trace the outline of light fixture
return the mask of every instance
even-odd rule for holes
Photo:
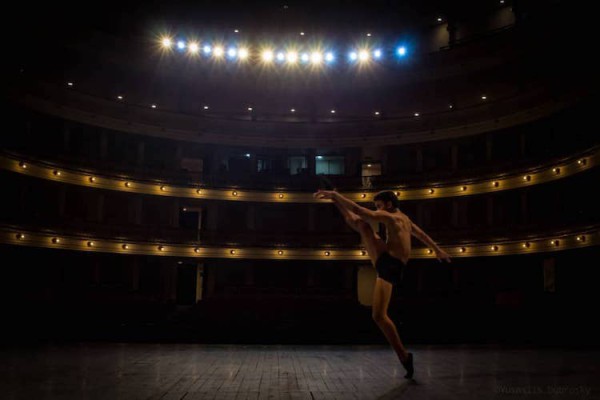
[[[349,59],[353,61],[357,60],[358,56],[357,52],[353,51],[349,53]]]
[[[553,240],[552,239],[551,244],[555,246],[559,246],[560,242],[559,240]]]
[[[499,182],[498,181],[494,181],[493,184],[494,187],[499,187]]]
[[[249,54],[247,49],[245,48],[241,48],[240,50],[239,48],[238,55],[239,59],[243,60],[247,59],[248,55]]]
[[[293,51],[291,51],[287,53],[287,62],[291,64],[296,63],[298,59],[298,55],[297,52]]]
[[[449,104],[449,108],[452,109],[453,109],[454,105],[453,107],[453,104]]]
[[[166,186],[162,185],[164,186],[160,186],[160,190],[162,191],[166,191],[167,187],[166,189]]]
[[[74,86],[73,85],[73,82],[69,82],[66,84],[70,87]]]
[[[306,34],[304,32],[300,32],[300,35],[303,36]]]
[[[203,108],[204,110],[208,110],[209,108],[209,106],[208,105],[204,105]]]
[[[319,64],[322,62],[323,58],[322,54],[318,52],[313,52],[311,55],[311,62],[314,64]]]
[[[433,250],[429,248],[426,250],[427,254],[432,254],[433,252]]]
[[[290,108],[290,112],[294,113],[296,111],[293,107],[291,110]]]
[[[372,165],[373,164],[367,164],[367,168],[370,168]]]
[[[496,251],[498,250],[498,246],[494,245],[492,247],[491,245],[491,249],[492,251]]]
[[[197,54],[199,50],[199,46],[198,43],[193,42],[191,43],[190,43],[188,48],[190,53],[195,54]]]
[[[466,248],[464,247],[460,247],[459,251],[462,253],[466,252]]]
[[[219,46],[218,46],[213,49],[213,56],[216,57],[220,58],[221,57],[224,55],[224,51],[223,47]]]
[[[375,111],[374,114],[374,115],[379,116],[380,114],[380,112],[379,111]]]
[[[53,239],[52,237],[52,243],[55,244],[56,244],[60,243],[60,239],[58,237],[54,237]]]
[[[430,188],[428,191],[429,194],[432,194],[436,191],[432,188]]]
[[[578,159],[578,164],[582,166],[585,166],[587,164],[587,160],[585,159],[580,159],[579,161]]]
[[[89,181],[92,183],[95,183],[96,182],[96,178],[94,176],[90,176],[92,177],[89,177]]]
[[[415,117],[419,117],[420,114],[418,113],[414,113],[414,114]]]
[[[281,62],[285,61],[286,56],[285,55],[283,52],[279,52],[276,57],[277,61]]]
[[[170,38],[164,37],[161,42],[163,47],[166,48],[170,48],[172,44],[172,40]]]
[[[182,211],[185,212],[187,212],[187,208],[185,207],[183,207]]]
[[[530,246],[530,242],[524,242],[522,245],[523,248],[529,248]]]
[[[366,194],[364,192],[362,195],[361,193],[361,198],[366,198]]]
[[[584,235],[580,235],[578,236],[577,236],[576,240],[579,242],[585,242],[586,238]]]
[[[301,61],[305,63],[309,61],[310,57],[308,53],[302,53],[300,59],[301,57]]]
[[[371,37],[371,33],[367,33],[366,35],[367,37]]]
[[[400,192],[398,191],[396,191],[394,192],[397,197],[400,196]]]
[[[198,195],[201,195],[202,192],[201,189],[197,189],[196,192]]]
[[[21,161],[19,164],[20,167],[24,169],[28,168],[27,167],[27,164],[25,162]]]
[[[368,253],[364,250],[360,250],[362,251],[360,252],[362,256],[364,256]]]
[[[247,110],[249,111],[253,111],[253,108],[252,107],[248,107]]]
[[[203,52],[206,54],[210,54],[212,50],[211,46],[207,45],[204,45],[203,48]]]
[[[194,247],[194,252],[196,253],[200,253],[200,248],[196,247],[195,249]]]
[[[156,104],[152,104],[151,107],[151,108],[156,109],[157,107],[157,105]]]
[[[123,244],[122,247],[123,250],[127,250],[129,249],[129,245],[127,244]]]
[[[251,156],[251,154],[250,153],[246,153],[245,156],[245,157],[250,158]]]
[[[92,241],[88,241],[87,244],[88,247],[92,247],[96,244]]]
[[[331,253],[329,251],[325,251],[324,254],[326,256],[330,256]]]
[[[317,155],[316,158],[319,159],[323,159],[323,156],[319,155]]]
[[[487,96],[483,95],[481,97],[482,100],[487,100]]]
[[[559,175],[561,171],[559,167],[554,167],[552,171],[557,175]]]
[[[186,46],[185,42],[180,40],[181,41],[178,41],[177,45],[178,49],[183,50]]]
[[[230,254],[235,255],[236,254],[236,250],[232,249],[231,251],[230,249]]]
[[[442,18],[440,17],[438,17],[437,20],[438,22],[442,22]]]
[[[282,250],[278,250],[277,254],[278,252],[278,255],[283,255],[283,251]]]
[[[284,198],[284,194],[279,193],[281,194],[278,195],[279,199],[283,199]]]
[[[527,175],[523,177],[523,180],[526,181],[531,181],[531,176],[529,175]]]
[[[325,60],[328,62],[332,62],[334,60],[334,56],[332,52],[327,52],[325,56]]]
[[[362,50],[360,51],[358,56],[360,61],[367,61],[369,58],[369,54],[366,50]]]
[[[397,54],[402,57],[406,55],[406,48],[403,46],[397,48]]]
[[[25,237],[25,235],[21,233],[17,233],[19,234],[16,234],[16,238],[20,240],[24,239]]]
[[[130,186],[131,188],[131,183],[127,181],[124,185],[129,188]]]
[[[123,96],[122,95],[118,95],[117,98],[119,100],[123,100]]]
[[[235,28],[234,33],[239,33],[239,31],[240,30],[236,29]]]
[[[233,196],[237,196],[238,194],[238,192],[237,191],[233,191],[232,194]]]
[[[273,60],[274,56],[273,57],[273,52],[270,50],[265,50],[264,52],[263,50],[262,57],[263,61],[270,62]]]
[[[159,245],[158,248],[159,251],[164,251],[165,247],[163,245]]]
[[[467,190],[467,186],[462,186],[461,189],[461,191],[466,191]]]
[[[54,170],[53,173],[55,176],[59,176],[61,175],[61,171],[57,170]]]
[[[336,112],[335,108],[334,110],[333,108],[330,112],[331,114],[335,114]]]

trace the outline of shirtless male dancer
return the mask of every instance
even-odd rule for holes
[[[435,251],[437,260],[450,262],[450,256],[443,250],[421,229],[411,221],[409,217],[400,211],[398,207],[399,202],[394,192],[390,191],[383,191],[376,194],[374,201],[377,210],[374,211],[359,205],[334,190],[320,190],[313,195],[318,199],[331,199],[339,210],[350,227],[359,233],[377,273],[373,296],[372,317],[383,333],[395,351],[406,371],[405,378],[412,378],[414,372],[413,359],[413,354],[408,352],[401,341],[394,323],[387,314],[388,307],[392,292],[393,285],[398,284],[402,277],[402,271],[409,259],[411,250],[411,234]],[[369,222],[383,223],[386,228],[387,244],[373,230]]]

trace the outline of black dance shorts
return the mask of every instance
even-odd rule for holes
[[[379,278],[380,278],[394,285],[398,284],[402,279],[403,273],[403,269],[405,265],[402,261],[392,256],[387,252],[383,252],[376,261],[375,266]]]

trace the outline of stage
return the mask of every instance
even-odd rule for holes
[[[600,350],[487,346],[411,346],[415,356],[415,380],[403,379],[404,371],[392,350],[386,346],[216,345],[157,343],[70,343],[66,344],[42,344],[34,346],[5,346],[1,349],[0,386],[3,399],[162,399],[166,400],[221,399],[430,399],[595,399],[600,397]]]

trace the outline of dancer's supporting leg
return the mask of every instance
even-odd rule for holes
[[[405,365],[409,360],[409,354],[403,344],[399,336],[395,325],[388,315],[387,312],[392,293],[393,285],[377,276],[375,284],[373,295],[372,317],[375,322],[382,331],[396,353],[400,361]],[[349,226],[360,233],[362,241],[366,248],[371,260],[373,266],[375,266],[377,260],[382,253],[387,251],[386,243],[375,233],[370,225],[357,215],[344,207],[342,204],[334,200],[334,203],[345,219]],[[407,377],[412,377],[412,361],[407,368]]]

